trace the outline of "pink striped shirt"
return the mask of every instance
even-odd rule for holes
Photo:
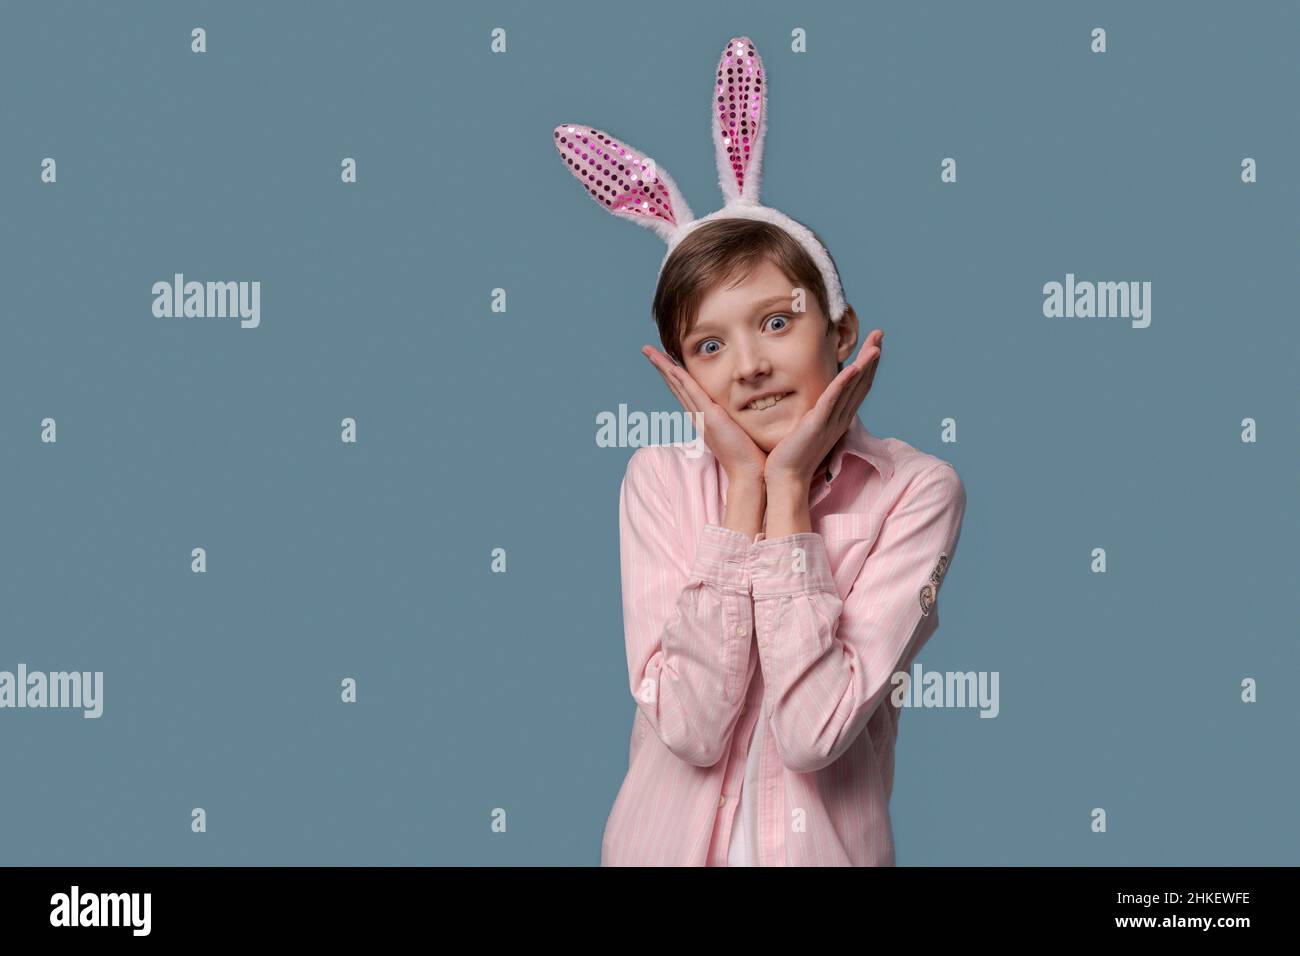
[[[744,854],[759,866],[888,866],[896,863],[889,811],[899,710],[890,700],[895,672],[909,672],[913,659],[938,626],[937,591],[955,554],[965,507],[964,486],[952,465],[898,440],[875,438],[855,417],[809,493],[812,531],[769,540],[762,532],[755,539],[723,527],[728,478],[706,447],[692,460],[681,446],[648,446],[632,454],[620,492],[621,573],[629,685],[636,705],[629,747],[629,767],[603,831],[601,865],[726,866],[751,746],[759,747],[744,802],[755,830]]]

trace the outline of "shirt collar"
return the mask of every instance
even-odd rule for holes
[[[847,455],[858,457],[876,469],[886,482],[892,477],[894,470],[893,457],[886,441],[871,434],[854,414],[851,424],[830,452],[829,469],[832,480],[839,475]],[[729,476],[711,453],[708,457],[716,467],[724,500],[730,483]],[[825,482],[827,469],[820,469],[814,476],[812,487],[816,489],[818,481]]]
[[[893,462],[885,441],[871,434],[855,414],[846,432],[832,449],[829,466],[830,477],[832,481],[841,473],[845,456],[852,455],[864,460],[878,471],[887,482],[893,474]],[[818,476],[825,479],[825,469],[818,472]]]

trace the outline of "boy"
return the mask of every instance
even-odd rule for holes
[[[956,551],[965,505],[964,487],[952,465],[898,440],[873,437],[856,418],[879,361],[883,332],[874,330],[855,362],[843,366],[857,344],[858,322],[851,306],[832,322],[824,273],[789,232],[759,218],[721,218],[702,223],[676,245],[662,267],[653,310],[668,357],[648,346],[643,350],[686,410],[701,413],[707,454],[691,459],[680,446],[645,446],[632,455],[620,493],[620,551],[629,680],[636,706],[626,775],[605,827],[601,865],[894,865],[895,859],[888,809],[898,717],[888,693],[938,626],[937,591]]]

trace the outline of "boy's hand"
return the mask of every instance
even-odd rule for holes
[[[731,483],[748,482],[761,485],[767,456],[723,407],[712,400],[704,390],[685,369],[675,365],[667,355],[648,345],[641,350],[660,373],[668,386],[686,411],[699,414],[695,421],[702,422],[701,437],[725,470]]]
[[[856,359],[842,370],[826,388],[814,406],[802,416],[795,426],[767,455],[765,481],[768,487],[783,486],[802,489],[805,495],[821,462],[845,432],[871,387],[882,351],[883,331],[878,329],[871,333]]]

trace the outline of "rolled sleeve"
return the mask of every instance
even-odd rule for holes
[[[762,540],[753,544],[751,550],[752,593],[755,599],[776,597],[781,595],[819,591],[835,591],[834,579],[824,541],[819,533],[801,532],[779,538]]]
[[[711,584],[717,587],[745,593],[750,592],[750,582],[746,567],[746,561],[752,542],[745,534],[713,524],[705,524],[701,531],[690,576],[691,580]]]

